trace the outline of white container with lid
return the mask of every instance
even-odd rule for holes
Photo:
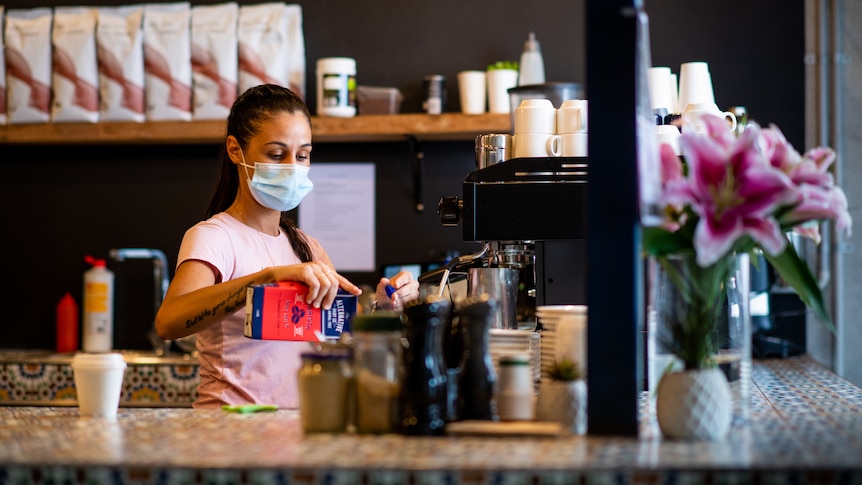
[[[73,359],[72,366],[77,397],[81,416],[88,416],[115,419],[122,391],[125,370],[127,365],[122,355],[118,353],[77,353]]]
[[[344,117],[352,117],[356,115],[356,61],[352,58],[342,57],[318,58],[316,69],[317,87],[317,114],[321,116]]]

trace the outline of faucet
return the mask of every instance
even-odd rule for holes
[[[152,259],[153,265],[154,287],[154,312],[157,312],[163,301],[167,292],[169,284],[168,266],[168,262],[164,252],[158,249],[146,248],[123,248],[119,249],[110,249],[109,256],[114,260],[119,261],[123,261],[127,259]],[[158,336],[154,324],[147,334],[149,340],[156,354],[160,356],[168,354],[170,349],[171,341],[165,341]]]

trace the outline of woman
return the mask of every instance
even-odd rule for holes
[[[269,84],[253,87],[236,99],[229,114],[219,182],[207,212],[207,219],[187,231],[181,244],[176,272],[154,323],[161,339],[171,340],[195,334],[199,355],[201,380],[195,407],[216,407],[223,404],[268,403],[290,408],[298,407],[296,376],[300,363],[299,353],[309,348],[306,342],[280,342],[253,340],[243,336],[247,287],[251,285],[290,280],[308,284],[307,302],[317,308],[330,309],[339,288],[358,296],[362,290],[336,272],[327,254],[318,242],[295,226],[283,213],[296,207],[313,186],[307,177],[312,149],[310,115],[302,99],[286,88]],[[381,279],[376,291],[377,305],[389,309],[401,309],[403,302],[418,297],[418,283],[407,273],[400,273],[391,279]],[[386,291],[387,284],[396,289],[390,298]]]

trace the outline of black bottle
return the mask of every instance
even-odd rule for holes
[[[459,323],[464,341],[464,347],[459,386],[459,418],[465,420],[486,420],[499,421],[494,398],[496,383],[496,375],[489,349],[490,339],[490,329],[494,323],[498,303],[484,295],[468,298],[458,307]]]
[[[451,304],[448,300],[432,295],[407,304],[404,310],[404,335],[406,341],[404,345],[402,383],[399,398],[401,414],[401,432],[406,435],[443,435],[445,430],[447,395],[447,375],[442,350],[443,332],[451,318]]]

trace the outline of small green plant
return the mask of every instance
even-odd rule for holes
[[[507,61],[498,61],[494,63],[487,66],[487,71],[497,70],[504,69],[508,69],[517,71],[519,68],[519,63],[516,61],[511,61],[505,60]]]
[[[583,378],[583,374],[577,362],[576,362],[567,356],[557,361],[555,361],[549,371],[549,376],[552,380],[561,381],[573,381]]]

